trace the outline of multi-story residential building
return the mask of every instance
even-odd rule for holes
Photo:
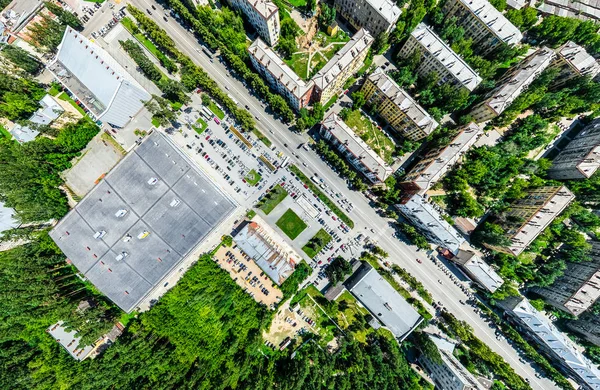
[[[443,7],[443,11],[446,16],[446,20],[453,17],[457,19],[457,24],[464,29],[466,38],[471,38],[473,42],[473,48],[477,51],[483,54],[489,53],[502,44],[514,45],[519,43],[523,37],[519,29],[512,24],[505,16],[486,0],[447,0]]]
[[[67,27],[54,60],[46,67],[54,76],[83,106],[94,119],[107,123],[114,127],[123,127],[144,107],[144,103],[151,99],[151,95],[109,54],[99,46],[71,27]]]
[[[579,319],[566,322],[567,327],[583,336],[590,342],[600,347],[600,316],[591,312],[587,312],[582,315]]]
[[[362,89],[367,103],[375,107],[379,115],[390,124],[393,129],[401,134],[406,138],[413,141],[418,141],[428,136],[432,131],[436,129],[439,125],[425,110],[412,99],[408,93],[399,87],[397,83],[390,78],[381,68],[377,68],[366,80]]]
[[[541,2],[531,0],[528,2],[531,6],[535,6],[542,14],[551,14],[566,17],[575,18],[583,20],[600,20],[600,3],[596,0],[580,0],[576,1],[568,0],[545,0]]]
[[[428,202],[420,194],[414,194],[410,198],[404,199],[402,203],[395,205],[400,212],[408,220],[424,235],[432,242],[451,251],[453,254],[457,254],[460,248],[465,242],[464,237],[445,220],[432,204]]]
[[[597,118],[587,126],[563,149],[553,161],[552,165],[548,172],[549,177],[560,180],[571,179],[586,179],[591,177],[600,167],[600,118]]]
[[[325,105],[331,98],[342,90],[346,81],[364,65],[364,61],[368,53],[368,50],[374,40],[371,34],[364,29],[360,29],[327,63],[312,79],[315,82],[314,99]]]
[[[458,55],[438,36],[424,23],[420,23],[413,31],[400,51],[399,55],[404,58],[411,56],[415,51],[419,51],[421,55],[421,60],[418,66],[417,71],[419,75],[424,76],[432,72],[437,72],[440,77],[440,84],[449,83],[457,88],[463,88],[470,92],[474,90],[482,80],[476,72]]]
[[[388,33],[394,28],[401,13],[401,11],[396,5],[394,1],[388,0],[334,0],[334,6],[338,13],[352,25],[356,29],[364,28],[370,32],[374,37],[382,33]]]
[[[449,144],[430,151],[405,176],[401,185],[408,193],[421,193],[426,191],[438,181],[472,146],[483,133],[482,129],[474,123],[470,123],[459,131]]]
[[[491,266],[481,259],[481,257],[471,250],[464,250],[460,249],[456,255],[451,260],[456,264],[457,264],[463,273],[474,282],[492,293],[496,291],[504,282],[504,281]]]
[[[278,42],[280,34],[280,24],[278,8],[276,4],[270,0],[228,0],[232,7],[241,10],[246,16],[248,20],[253,26],[255,28],[262,39],[271,46],[275,46]]]
[[[336,113],[331,112],[324,120],[321,124],[320,135],[327,140],[339,151],[343,154],[350,163],[374,184],[382,183],[386,179],[393,174],[393,169],[372,149],[358,136],[353,132]]]
[[[530,190],[525,197],[514,202],[507,211],[506,210],[498,220],[499,225],[504,229],[506,239],[510,240],[510,244],[506,245],[497,245],[483,244],[489,248],[504,253],[511,254],[517,256],[525,250],[535,239],[575,198],[574,194],[564,186],[545,186]]]
[[[600,63],[593,57],[582,47],[569,40],[557,50],[557,57],[551,66],[560,68],[560,74],[553,80],[551,87],[555,88],[565,84],[576,77],[586,76],[594,79],[600,75]]]
[[[435,362],[423,354],[419,357],[419,362],[428,373],[438,389],[443,390],[486,390],[476,379],[453,355],[456,344],[436,335],[428,334],[428,336],[436,346],[440,354],[441,362]]]
[[[591,255],[592,261],[577,263],[568,263],[567,267],[563,275],[556,279],[554,283],[550,286],[541,288],[537,287],[531,290],[545,298],[545,301],[553,306],[576,316],[587,310],[600,296],[600,242],[596,241],[592,241],[592,250]]]
[[[314,85],[312,81],[307,82],[302,79],[268,46],[258,37],[249,47],[248,51],[250,55],[250,60],[255,68],[269,83],[276,90],[287,99],[291,106],[298,110],[306,106],[310,103],[313,91]]]
[[[499,302],[499,306],[505,310],[505,314],[517,327],[525,337],[536,343],[540,352],[548,356],[568,376],[572,378],[586,390],[596,390],[600,388],[600,372],[591,361],[585,358],[570,339],[556,328],[545,316],[540,313],[523,297],[511,297],[503,301]]]
[[[483,101],[473,108],[471,114],[477,123],[489,120],[499,115],[510,106],[513,101],[523,92],[527,89],[532,82],[551,64],[556,54],[550,49],[543,47],[536,51],[506,73],[498,83],[498,87],[489,93]]]

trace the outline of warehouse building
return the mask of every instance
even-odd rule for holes
[[[146,140],[129,154],[72,210],[55,226],[50,235],[72,264],[100,291],[126,312],[136,311],[141,302],[173,273],[184,258],[205,239],[225,219],[235,210],[235,204],[223,193],[161,133],[153,132]]]

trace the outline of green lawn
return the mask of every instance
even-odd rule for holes
[[[0,138],[5,138],[9,140],[12,139],[12,136],[8,130],[1,125],[0,126]]]
[[[299,234],[306,229],[307,226],[305,222],[299,217],[289,208],[275,224],[292,240],[298,237]]]
[[[260,202],[258,207],[267,215],[271,213],[275,208],[280,203],[288,196],[288,192],[280,185],[276,185],[273,189],[266,194]]]
[[[383,131],[374,126],[368,118],[362,115],[361,110],[353,110],[345,121],[348,126],[376,152],[390,165],[393,161],[392,153],[394,153],[396,147],[393,141],[389,139]]]
[[[197,122],[196,120],[196,125],[191,125],[198,134],[202,134],[206,129],[208,125],[202,118],[198,118]]]
[[[357,300],[347,291],[344,291],[336,301],[339,309],[336,320],[342,328],[347,329],[356,321],[357,316],[364,316],[369,314],[368,310],[358,304]],[[361,342],[366,342],[366,336],[374,330],[369,326],[362,330],[353,332],[354,337]]]
[[[48,90],[48,94],[50,94],[52,96],[56,96],[61,92],[61,88],[60,84],[56,83],[52,83],[50,89]]]
[[[215,102],[211,101],[208,107],[219,119],[223,120],[225,116],[224,112],[217,106]]]
[[[309,241],[302,249],[311,259],[315,257],[320,250],[330,242],[332,238],[324,229],[320,229]]]
[[[293,54],[291,58],[284,61],[298,76],[304,80],[308,80],[307,70],[308,58],[308,53],[296,53],[298,54]]]
[[[154,118],[152,118],[151,122],[153,126],[157,127],[157,129],[160,125],[160,123],[158,119]]]
[[[68,102],[79,112],[84,116],[86,115],[85,111],[69,96],[64,92],[63,92],[57,97],[60,99]]]
[[[304,175],[300,169],[294,165],[290,165],[289,168],[293,173],[317,195],[319,199],[325,203],[337,217],[339,217],[349,228],[354,228],[354,222],[340,209],[336,206],[334,202],[317,187],[314,182]]]
[[[307,2],[306,0],[289,0],[287,1],[295,7],[302,7],[306,6]]]
[[[251,186],[256,186],[259,182],[261,180],[261,176],[256,170],[252,169],[248,173],[245,177],[246,182]]]

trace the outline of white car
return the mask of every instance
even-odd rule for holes
[[[106,231],[104,230],[100,230],[102,231],[98,231],[94,234],[94,238],[96,239],[100,239],[102,238],[106,235]]]

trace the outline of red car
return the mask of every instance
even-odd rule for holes
[[[308,189],[309,187],[305,184],[304,183],[304,188]]]
[[[219,125],[220,124],[220,120],[216,117],[212,118],[214,119],[215,123]]]
[[[204,138],[207,140],[211,139],[210,138],[210,135],[209,135]]]
[[[337,221],[337,218],[334,216],[332,216],[332,219],[335,221]]]

